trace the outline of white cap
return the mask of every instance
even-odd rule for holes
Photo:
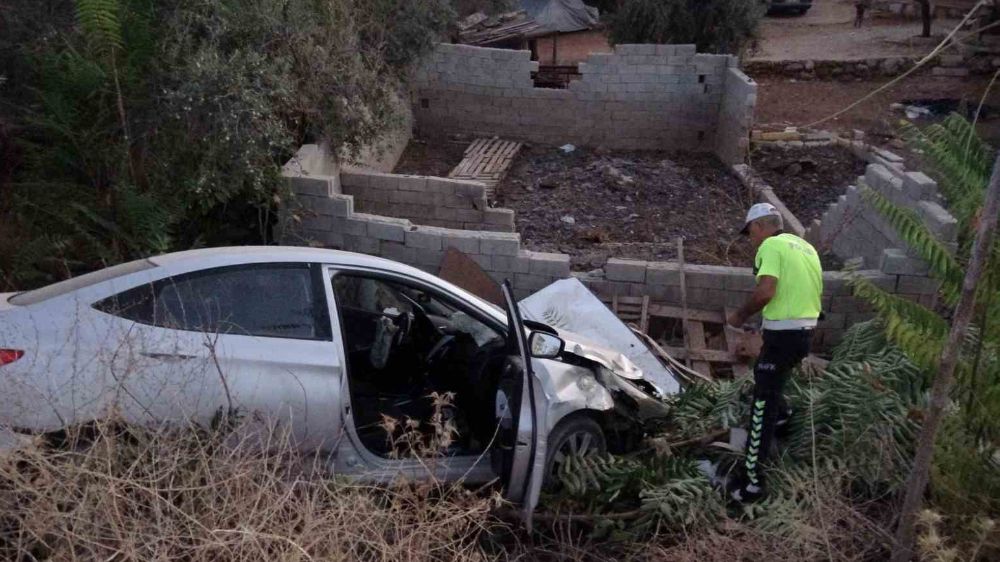
[[[750,208],[746,216],[744,226],[741,233],[745,235],[748,231],[750,223],[765,216],[780,216],[779,212],[771,203],[757,203]]]

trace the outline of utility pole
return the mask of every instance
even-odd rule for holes
[[[971,321],[975,306],[976,290],[991,253],[1000,207],[1000,155],[995,162],[980,217],[975,240],[950,331],[948,343],[942,353],[939,371],[933,382],[930,403],[918,440],[914,463],[906,484],[905,497],[894,542],[891,562],[910,562],[913,558],[916,519],[928,483],[936,436],[945,409],[948,403],[955,370],[959,357],[963,340]]]

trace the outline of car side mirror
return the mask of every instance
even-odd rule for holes
[[[543,332],[533,331],[529,337],[529,343],[530,353],[532,357],[546,359],[550,359],[558,357],[563,351],[565,346],[565,342],[557,336]]]

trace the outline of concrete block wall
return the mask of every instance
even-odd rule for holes
[[[736,67],[733,59],[730,67],[726,70],[722,101],[719,112],[715,152],[724,163],[742,163],[750,147],[750,136],[753,125],[753,117],[757,96],[757,84],[750,78]]]
[[[615,296],[649,296],[655,303],[676,306],[681,306],[680,278],[681,272],[678,262],[647,262],[611,258],[602,271],[573,274],[599,297],[607,300]],[[754,289],[756,281],[750,268],[686,264],[684,270],[688,305],[693,308],[713,310],[735,309],[745,303]],[[846,329],[856,323],[872,319],[873,311],[866,302],[853,296],[847,271],[824,272],[823,309],[827,315],[817,328],[814,344],[818,349],[828,349],[840,339]],[[890,292],[898,294],[914,301],[930,305],[935,297],[937,287],[925,277],[897,273],[896,267],[901,262],[889,260],[885,269],[860,270],[856,274]]]
[[[546,144],[570,143],[616,149],[676,149],[714,151],[718,148],[720,112],[724,102],[730,116],[726,120],[727,131],[744,125],[746,114],[756,101],[755,92],[734,68],[736,59],[728,55],[697,54],[693,45],[617,45],[613,53],[595,53],[578,66],[582,78],[571,83],[568,89],[534,88],[530,73],[538,67],[527,52],[442,43],[415,74],[412,105],[419,135],[434,138],[458,133],[479,136],[496,136]],[[729,163],[743,158],[739,144],[724,145],[723,158]]]
[[[916,254],[883,216],[864,201],[861,188],[868,188],[879,193],[897,205],[917,213],[932,233],[946,246],[954,250],[957,246],[957,221],[943,206],[936,182],[921,172],[906,170],[901,161],[891,162],[883,155],[876,153],[872,157],[880,163],[869,164],[864,176],[858,178],[857,186],[850,186],[844,195],[831,205],[820,220],[813,222],[805,236],[818,247],[832,250],[841,259],[863,258],[865,267],[880,267],[889,250],[897,250],[912,258],[916,258]],[[913,271],[923,271],[927,268],[913,266]]]
[[[514,232],[514,212],[509,209],[488,207],[485,185],[479,182],[454,180],[445,178],[391,174],[356,169],[340,173],[341,193],[352,196],[354,207],[358,212],[407,219],[422,225],[459,229],[510,232]]]

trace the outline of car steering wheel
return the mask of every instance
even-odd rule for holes
[[[428,352],[425,359],[425,363],[428,368],[432,367],[435,363],[446,355],[450,351],[455,340],[455,336],[451,335],[442,335],[439,339]]]

